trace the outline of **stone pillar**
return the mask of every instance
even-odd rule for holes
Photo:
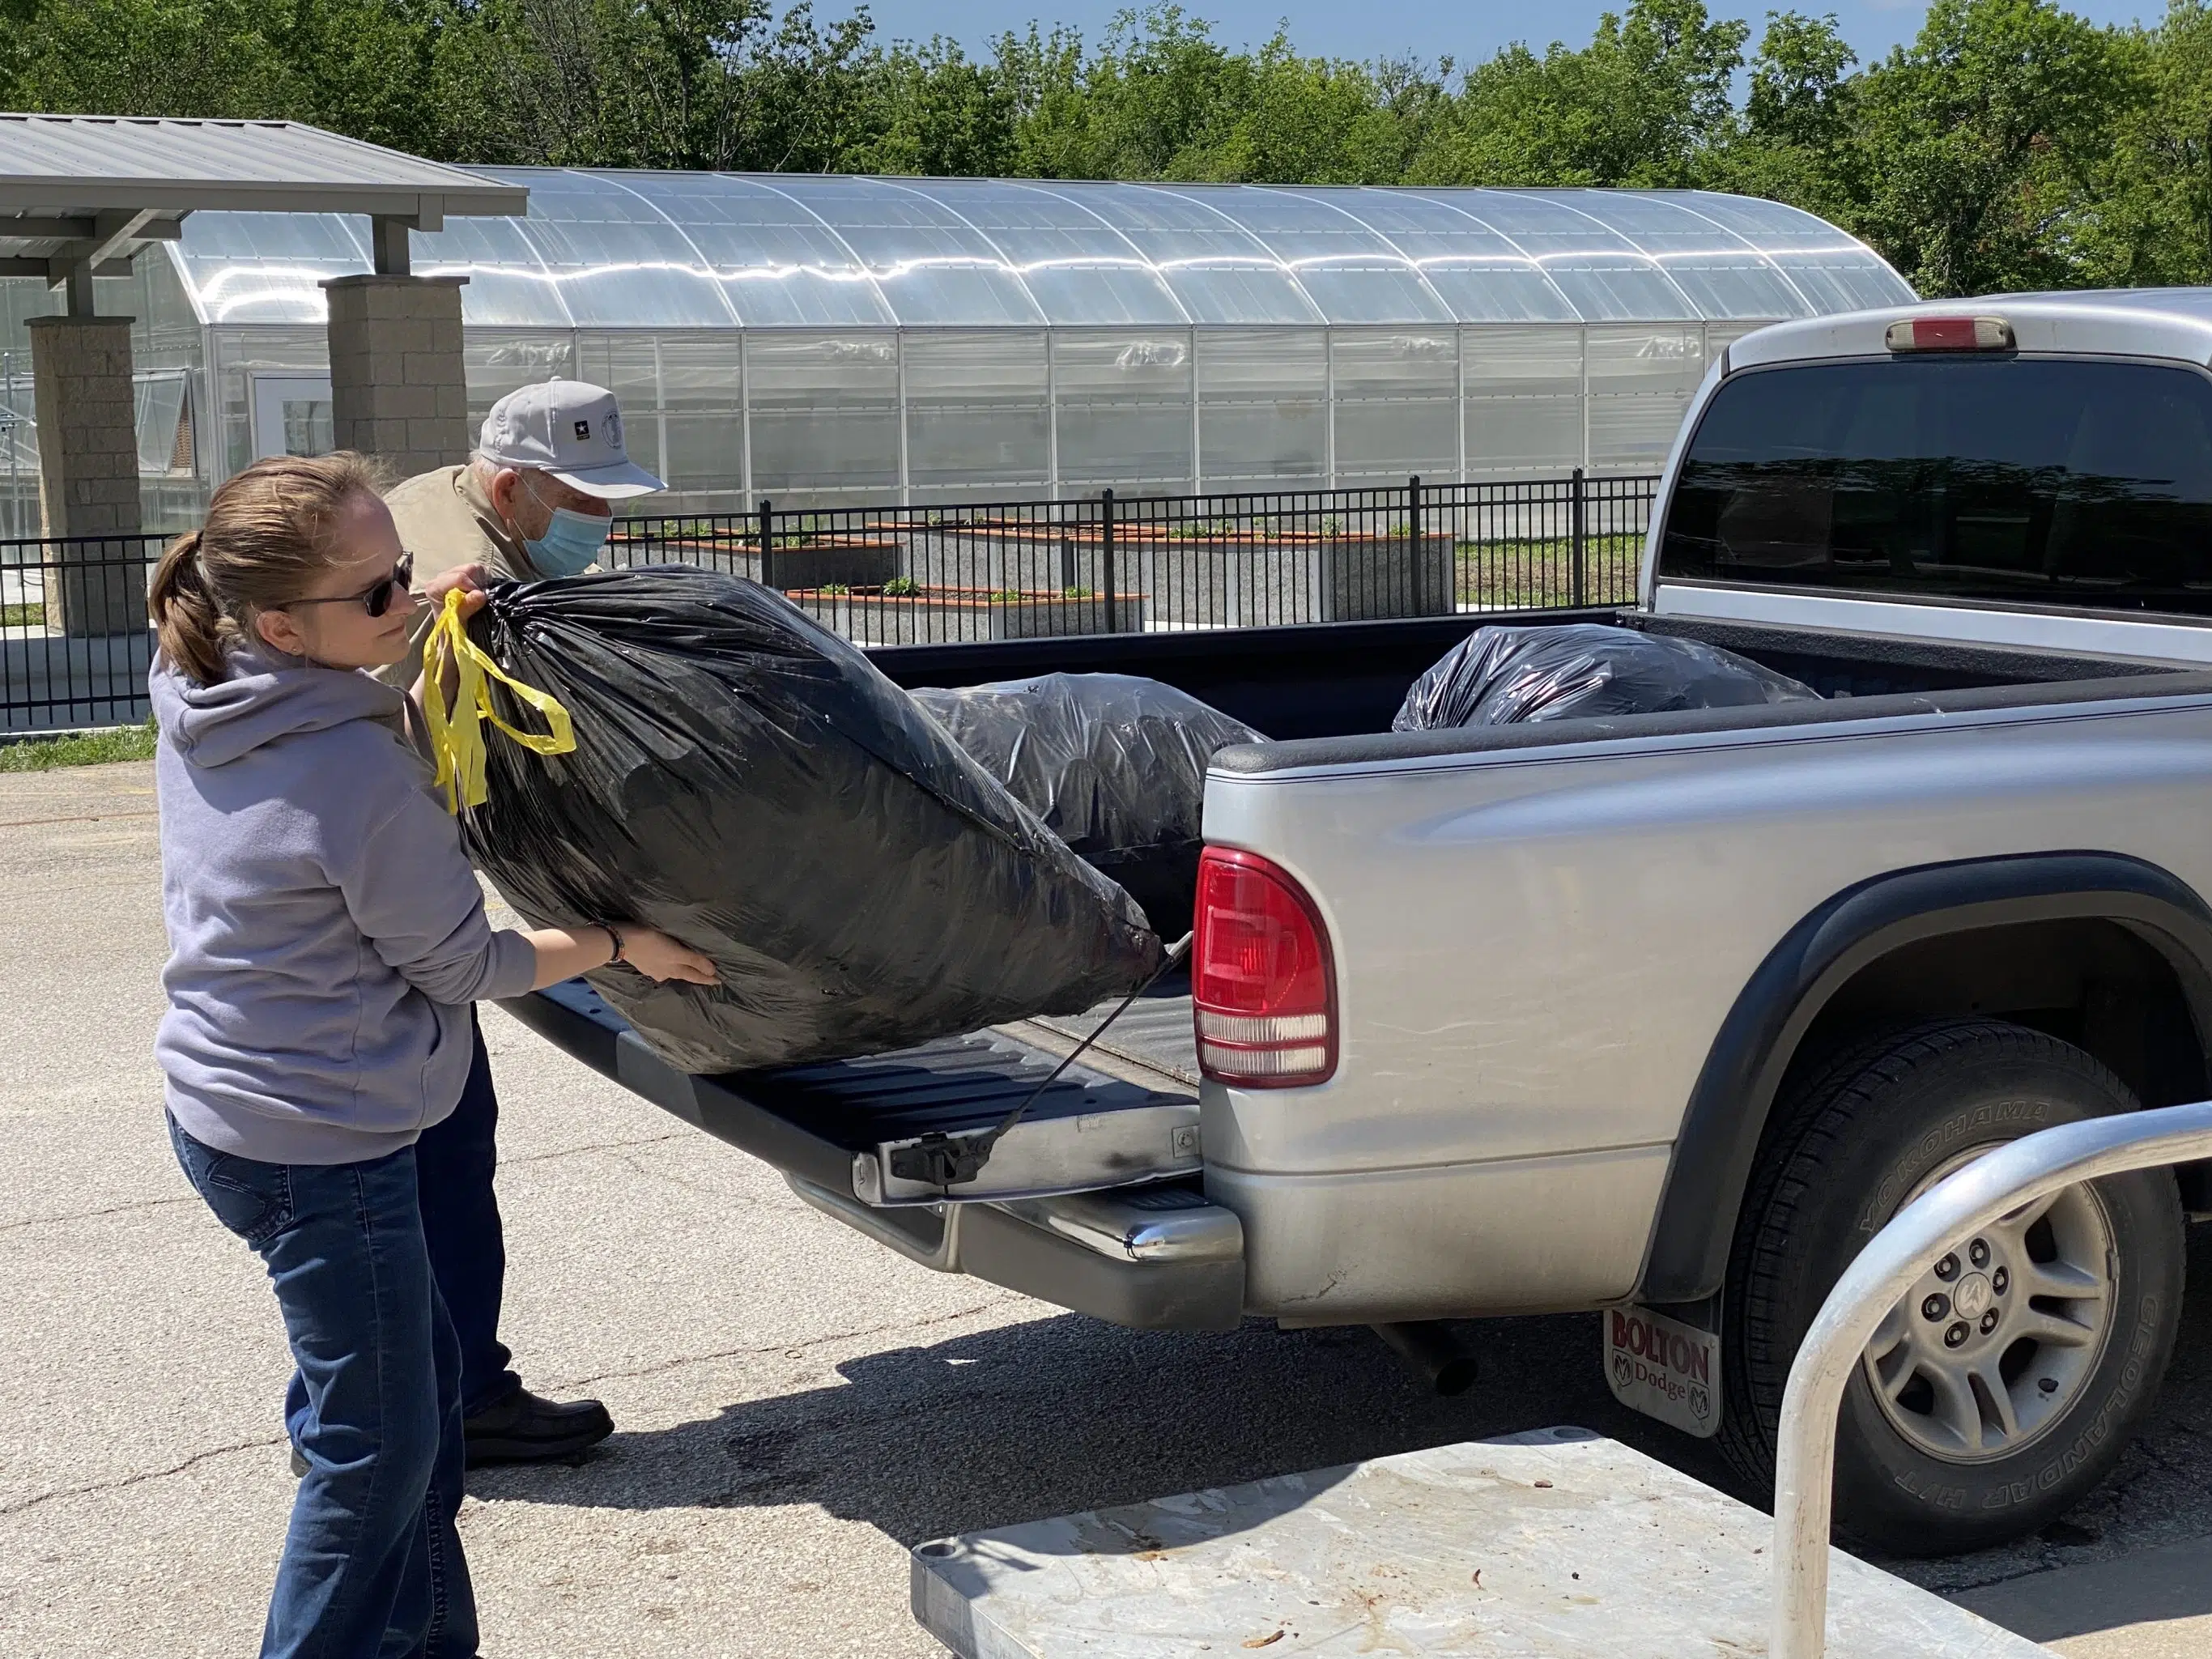
[[[113,541],[79,543],[60,549],[46,575],[49,623],[71,637],[133,633],[147,627],[145,550],[139,540],[141,514],[129,317],[41,316],[29,319],[45,532],[50,538],[115,538]]]
[[[325,280],[334,434],[337,447],[380,457],[403,477],[464,462],[471,447],[463,357],[460,289],[465,277],[377,274]]]

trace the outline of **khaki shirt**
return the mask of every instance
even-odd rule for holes
[[[402,547],[415,556],[415,580],[418,585],[470,562],[482,565],[486,580],[538,579],[522,542],[503,525],[471,469],[465,465],[444,468],[407,479],[388,492],[384,499],[393,517]],[[410,689],[422,672],[422,646],[436,617],[434,608],[424,606],[410,630],[410,653],[402,662],[376,672],[375,678],[404,690]]]

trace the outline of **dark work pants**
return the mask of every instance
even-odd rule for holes
[[[505,1267],[502,1226],[494,1190],[498,1109],[486,1048],[472,1018],[473,1059],[459,1103],[451,1115],[420,1137],[415,1149],[422,1224],[432,1270],[459,1341],[460,1397],[465,1415],[473,1415],[501,1402],[521,1385],[510,1364],[511,1352],[497,1338]]]

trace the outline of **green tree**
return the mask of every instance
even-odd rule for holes
[[[1711,19],[1701,0],[1633,0],[1625,15],[1605,14],[1589,46],[1577,51],[1555,41],[1541,58],[1517,44],[1468,72],[1449,117],[1440,120],[1409,169],[1416,181],[1456,184],[1680,186],[1694,182],[1702,155],[1733,129],[1730,82],[1741,66],[1747,28],[1741,21]]]
[[[882,113],[875,131],[852,149],[853,165],[860,171],[941,177],[1002,175],[1015,169],[1017,124],[1015,98],[997,66],[968,60],[957,44],[935,39],[923,46],[896,43],[877,67],[872,96]]]
[[[1819,19],[1789,12],[1770,15],[1760,46],[1750,66],[1748,93],[1739,124],[1710,147],[1701,167],[1702,181],[1711,187],[1782,200],[1832,217],[1851,215],[1862,190],[1851,138],[1855,86],[1849,72],[1856,57],[1841,38],[1832,13]]]
[[[1857,224],[1923,294],[1948,295],[2071,285],[2088,276],[2084,234],[2093,228],[2095,185],[2124,117],[2143,96],[2136,64],[2112,36],[2045,0],[1935,0],[1918,39],[1863,75],[1856,91],[1855,137],[1865,187]]]
[[[2146,94],[2125,112],[2094,192],[2094,228],[2084,235],[2089,279],[2115,285],[2212,283],[2212,9],[2201,0],[2174,0],[2158,29],[2122,36],[2118,44],[2128,52]]]

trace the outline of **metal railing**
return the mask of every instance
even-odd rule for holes
[[[147,719],[146,680],[153,653],[145,601],[150,574],[169,538],[156,535],[0,541],[0,734],[131,724]]]
[[[764,500],[752,514],[704,518],[627,519],[618,526],[610,561],[630,564],[675,561],[730,570],[781,589],[824,623],[865,645],[890,645],[1048,635],[1249,627],[1631,603],[1656,483],[1652,477],[1589,477],[1578,471],[1566,478],[1431,486],[1416,477],[1391,488],[1120,498],[1111,490],[1082,500],[781,510]]]
[[[1883,1319],[1946,1250],[2027,1204],[2083,1181],[2212,1156],[2212,1101],[2103,1117],[2037,1132],[2001,1147],[1953,1174],[1910,1204],[1877,1233],[1832,1289],[1802,1344],[1787,1379],[1778,1432],[1772,1556],[1776,1577],[1770,1650],[1772,1659],[1820,1659],[1826,1650],[1832,1472],[1838,1414],[1844,1389]]]
[[[765,501],[751,514],[618,520],[602,562],[613,567],[675,561],[721,569],[777,587],[830,629],[866,646],[1238,628],[1631,604],[1656,479],[1585,475],[1564,478],[1385,488],[1140,497],[783,510]],[[163,536],[0,540],[0,734],[141,721],[150,650],[143,596]]]

